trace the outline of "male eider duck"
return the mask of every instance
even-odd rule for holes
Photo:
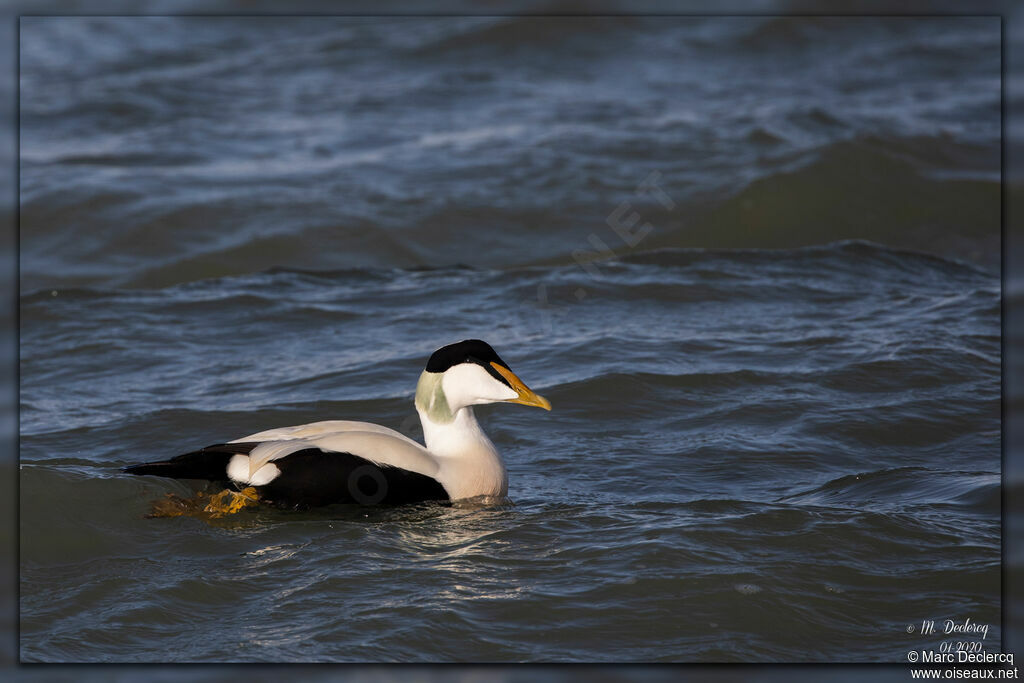
[[[501,457],[476,420],[472,406],[505,401],[551,410],[551,403],[528,388],[487,343],[475,339],[444,346],[433,353],[419,379],[414,402],[423,427],[425,447],[394,430],[372,423],[334,420],[262,431],[230,442],[217,444],[164,461],[129,466],[123,470],[129,474],[218,481],[278,507],[302,509],[331,504],[352,503],[375,505],[400,504],[435,500],[448,501],[479,497],[504,497],[507,493],[507,473]]]

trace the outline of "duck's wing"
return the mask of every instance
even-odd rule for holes
[[[224,444],[217,444],[164,461],[145,463],[124,468],[127,473],[233,482],[261,487],[280,475],[280,469],[273,464],[300,452],[306,452],[300,460],[317,464],[315,459],[310,460],[310,453],[345,454],[381,467],[393,468],[433,478],[438,474],[439,462],[424,447],[394,430],[370,423],[350,421],[328,421],[304,425],[268,430]]]
[[[424,447],[396,432],[380,427],[374,430],[321,431],[312,433],[308,436],[262,441],[246,453],[235,454],[228,464],[227,473],[230,479],[239,483],[260,486],[276,476],[275,462],[283,460],[295,453],[312,449],[327,453],[347,453],[377,465],[395,468],[434,478],[438,474],[439,462]],[[241,446],[249,445],[244,442],[234,442]]]
[[[384,434],[409,443],[416,446],[420,446],[415,441],[392,429],[379,425],[366,422],[342,420],[330,420],[300,425],[266,430],[235,440],[229,443],[256,442],[316,438],[348,432],[368,432]]]

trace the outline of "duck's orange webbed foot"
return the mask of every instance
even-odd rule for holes
[[[170,493],[154,502],[150,514],[145,516],[151,518],[189,516],[207,519],[213,519],[236,513],[247,507],[258,505],[258,494],[255,488],[248,487],[239,492],[228,489],[211,496],[199,491],[193,498],[185,498]]]
[[[227,489],[218,494],[210,497],[210,502],[205,506],[203,511],[207,513],[212,517],[219,517],[230,514],[234,514],[247,507],[256,505],[258,501],[258,495],[255,487],[248,487],[239,492]]]

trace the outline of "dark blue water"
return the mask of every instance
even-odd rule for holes
[[[997,19],[703,18],[249,18],[24,18],[21,25],[21,657],[28,661],[837,661],[904,661],[907,649],[938,645],[905,630],[924,619],[988,622],[987,650],[1000,646],[1000,527],[999,24]],[[431,350],[468,336],[487,339],[526,382],[553,401],[552,413],[501,406],[479,411],[509,470],[511,504],[485,508],[414,507],[293,514],[258,508],[218,522],[144,518],[154,500],[195,490],[186,482],[121,476],[120,467],[272,427],[326,419],[370,420],[421,438],[411,400],[416,378]]]

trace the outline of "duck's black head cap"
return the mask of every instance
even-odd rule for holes
[[[498,355],[488,343],[478,339],[469,339],[442,347],[434,352],[429,359],[425,368],[427,372],[439,373],[447,370],[453,366],[467,362],[479,364],[495,376],[500,377],[490,365],[491,361],[508,369],[507,365]]]

